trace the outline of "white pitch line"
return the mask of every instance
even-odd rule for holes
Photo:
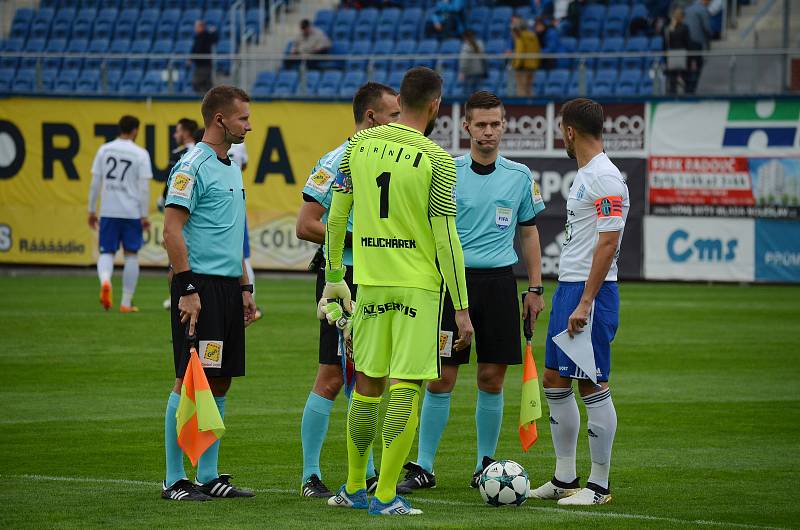
[[[691,520],[650,515],[621,513],[604,511],[600,512],[531,506],[527,503],[525,509],[567,515],[577,515],[593,518],[623,519],[670,523],[761,530],[789,530],[782,527],[778,527],[706,520]],[[135,480],[82,477],[68,477],[23,474],[19,475],[0,475],[0,478],[45,481],[108,484],[122,484],[152,488],[161,487],[159,483]],[[472,503],[417,497],[413,500],[422,504],[435,504],[451,506],[472,507],[477,503]],[[253,489],[258,493],[277,494],[295,494],[296,490],[276,488]]]

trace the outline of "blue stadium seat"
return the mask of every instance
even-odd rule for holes
[[[25,52],[43,52],[46,47],[46,40],[43,38],[32,38],[27,41],[25,48]]]
[[[589,95],[593,97],[607,97],[613,95],[618,76],[617,70],[598,70],[593,79],[592,83],[589,88]]]
[[[397,41],[392,52],[394,56],[403,55],[412,55],[416,53],[418,45],[416,40],[404,40],[402,41]],[[412,58],[404,58],[402,59],[393,59],[390,68],[393,70],[400,70],[405,71],[409,69],[412,64],[416,64],[416,61]]]
[[[50,39],[68,39],[72,33],[73,26],[71,22],[63,21],[58,21],[53,23],[50,32]]]
[[[388,56],[392,54],[395,42],[387,40],[375,42],[370,52],[373,62],[373,68],[382,69],[380,68],[388,69],[390,62]]]
[[[602,52],[612,54],[622,52],[624,45],[623,39],[619,37],[607,37],[602,44],[599,51]],[[612,56],[608,57],[602,57],[597,60],[597,69],[617,69],[620,61],[618,56]]]
[[[136,28],[134,35],[134,40],[145,40],[152,41],[155,33],[155,26],[153,22],[148,20],[147,21],[143,19],[138,24]]]
[[[320,81],[321,73],[319,70],[306,70],[305,77],[304,84],[302,78],[301,77],[298,83],[297,94],[304,97],[311,97],[315,95],[317,87]]]
[[[97,8],[93,7],[81,7],[77,12],[76,16],[76,20],[86,20],[92,23],[96,18],[98,14]]]
[[[370,80],[377,83],[386,84],[389,74],[388,70],[382,69],[375,69],[372,73]]]
[[[119,12],[116,7],[104,7],[99,10],[96,17],[95,22],[96,23],[99,21],[108,21],[112,24],[114,24],[118,18]]]
[[[472,23],[481,24],[486,24],[490,20],[491,14],[490,9],[485,6],[475,6],[470,9],[466,10],[467,14],[467,19],[466,21],[468,25]]]
[[[130,94],[138,93],[140,83],[144,72],[140,69],[126,69],[119,81],[117,86],[117,90],[119,93]]]
[[[560,80],[556,80],[552,81],[548,80],[543,91],[543,95],[550,97],[562,99],[566,95],[567,83]]]
[[[630,8],[626,5],[618,4],[609,6],[606,12],[605,19],[606,23],[613,21],[619,21],[624,28],[628,22],[629,18]]]
[[[27,8],[18,8],[14,15],[13,21],[15,22],[19,21],[24,22],[31,23],[33,19],[35,14],[33,9]]]
[[[130,39],[116,39],[111,42],[109,52],[112,54],[121,54],[130,53],[132,43]],[[118,58],[106,59],[106,67],[113,69],[123,69],[125,64],[125,59]]]
[[[163,0],[141,0],[141,9],[155,9],[160,10],[163,4]]]
[[[211,8],[226,9],[232,2],[228,0],[206,0],[206,8]]]
[[[171,8],[176,9],[183,9],[185,4],[184,0],[164,0],[161,6],[165,9],[169,9]]]
[[[179,24],[184,23],[188,23],[193,26],[196,20],[203,18],[203,10],[193,6],[184,10],[179,21]],[[217,22],[215,26],[219,27],[221,23]]]
[[[399,91],[405,72],[399,71],[390,71],[387,80],[386,84],[391,87],[398,91]]]
[[[66,39],[54,38],[48,39],[48,41],[44,51],[51,53],[62,53],[66,50],[67,44]]]
[[[181,9],[169,8],[171,9],[164,9],[161,13],[159,19],[160,22],[169,22],[176,26],[181,17]]]
[[[447,39],[441,42],[438,54],[443,55],[456,55],[460,54],[462,44],[460,39]],[[440,59],[441,63],[440,67],[444,70],[458,70],[458,58],[448,58],[446,59]]]
[[[87,49],[88,53],[92,53],[96,54],[107,53],[110,47],[110,39],[93,39],[89,44]]]
[[[228,75],[230,74],[231,66],[231,60],[227,57],[232,51],[230,40],[223,40],[218,42],[215,48],[215,53],[224,56],[215,60],[215,65],[216,71]]]
[[[270,96],[275,79],[275,73],[271,71],[262,71],[257,74],[256,80],[253,86],[252,93],[254,97],[264,98]]]
[[[21,21],[15,20],[12,25],[9,35],[10,38],[22,39],[26,39],[28,36],[30,25],[30,21]]]
[[[648,76],[644,76],[640,82],[638,90],[638,94],[641,96],[649,96],[653,95],[653,83],[652,79]]]
[[[146,40],[137,40],[132,43],[131,49],[126,53],[135,54],[149,54],[151,47],[151,42]],[[142,57],[138,57],[136,58],[129,58],[126,63],[126,69],[130,70],[132,69],[139,70],[143,70],[147,62],[147,59]]]
[[[483,35],[488,39],[508,39],[510,35],[509,24],[508,22],[494,20],[489,24],[487,32]]]
[[[356,18],[356,23],[368,23],[376,25],[379,17],[379,13],[377,9],[373,8],[363,8],[358,11]]]
[[[502,54],[506,52],[508,48],[508,41],[505,39],[495,39],[487,42],[485,49],[486,54]],[[490,59],[487,61],[489,70],[495,70],[504,68],[506,63],[505,59]]]
[[[5,41],[4,51],[11,52],[19,52],[25,50],[25,41],[22,39],[10,38]]]
[[[164,40],[158,40],[153,43],[149,53],[153,55],[170,55],[173,51],[173,44],[172,40],[166,39]],[[148,60],[148,69],[152,69],[163,70],[167,68],[170,58],[168,57],[153,57]]]
[[[625,49],[628,52],[644,52],[648,51],[649,42],[647,37],[636,36],[638,37],[630,37],[627,42]],[[621,60],[623,70],[624,69],[640,69],[644,61],[642,57],[626,57]]]
[[[579,53],[592,53],[597,52],[600,48],[600,42],[598,38],[592,37],[583,37],[578,42],[578,46],[576,51]],[[596,59],[590,58],[585,60],[587,65],[593,69]]]
[[[278,72],[272,91],[273,96],[283,97],[296,95],[295,94],[297,87],[299,75],[296,70],[282,70]]]
[[[547,81],[547,71],[541,69],[537,69],[534,75],[533,84],[533,90],[535,95],[542,94]]]
[[[88,39],[91,34],[92,29],[93,25],[93,21],[85,19],[76,19],[71,29],[71,38],[83,38]]]
[[[339,70],[325,70],[323,73],[317,85],[314,93],[318,96],[325,97],[333,97],[338,95],[343,76],[343,73]]]
[[[222,9],[215,8],[211,8],[206,10],[203,16],[203,20],[205,20],[208,25],[212,25],[218,27],[222,24],[225,15]],[[250,11],[252,12],[258,15],[258,11]]]
[[[600,22],[605,18],[607,9],[604,5],[600,4],[587,4],[584,8],[581,14],[580,24],[581,32],[582,32],[584,24],[588,21],[593,20]]]
[[[5,56],[0,58],[0,70],[5,70],[7,75],[9,69],[15,71],[18,66],[19,62],[19,58],[14,56]],[[11,77],[13,77],[13,71]]]
[[[72,38],[67,47],[66,51],[70,53],[86,53],[88,46],[88,39]]]
[[[52,91],[56,80],[58,77],[59,69],[55,68],[43,68],[40,73],[39,77],[41,85],[40,84],[41,91],[46,92]]]
[[[434,39],[425,39],[420,41],[416,51],[417,56],[428,55],[434,55],[438,53],[439,47],[439,42]],[[435,68],[435,59],[431,58],[432,59],[418,59],[413,62],[416,65],[426,66],[431,69]]]
[[[139,10],[135,8],[127,8],[122,10],[117,20],[115,28],[115,34],[119,32],[122,28],[123,29],[132,35],[138,21],[139,14]]]
[[[263,27],[263,21],[260,20],[260,15],[258,9],[252,9],[247,12],[245,18],[245,28],[246,32],[253,36],[257,37],[261,34]]]
[[[424,26],[424,17],[422,9],[415,7],[410,7],[403,10],[401,14],[396,35],[396,39],[411,39],[418,38],[420,32],[420,28]]]
[[[185,55],[190,53],[193,45],[193,39],[183,39],[175,42],[173,52],[176,55]]]
[[[330,31],[333,24],[334,18],[334,11],[327,9],[321,9],[316,12],[313,21],[313,25],[323,30],[326,34],[330,34]]]
[[[397,24],[396,19],[394,21],[388,20],[380,19],[374,33],[376,39],[384,39],[393,40],[395,37],[397,28]],[[397,16],[399,17],[399,13]]]
[[[559,39],[559,47],[558,51],[561,53],[574,53],[577,49],[577,39],[566,36],[561,36]],[[576,60],[568,58],[561,58],[556,61],[556,66],[559,68],[571,68]]]
[[[15,77],[16,69],[14,68],[3,67],[0,62],[0,92],[10,91],[11,86]]]
[[[53,85],[53,91],[63,93],[70,93],[74,91],[75,85],[79,75],[79,70],[62,68],[57,77]]]
[[[637,95],[638,89],[641,79],[641,71],[637,70],[623,70],[620,75],[615,90],[615,94],[619,96],[628,96]]]
[[[354,72],[350,75],[344,77],[339,88],[339,96],[345,98],[351,99],[360,86],[366,82],[367,78],[366,73],[362,71]]]
[[[581,21],[579,35],[583,38],[599,38],[601,34],[602,26],[602,21],[595,19],[589,19],[591,20]]]
[[[11,91],[17,93],[32,93],[36,86],[36,74],[34,69],[22,69],[17,71],[13,83],[11,87]]]
[[[53,19],[53,22],[61,21],[65,21],[69,23],[73,22],[77,15],[77,9],[74,7],[60,7],[56,12]]]
[[[385,24],[389,24],[395,25],[399,22],[401,15],[401,9],[392,7],[382,9],[379,13],[377,23],[378,25]]]
[[[569,97],[586,96],[593,81],[593,71],[588,69],[584,71],[585,78],[584,91],[580,92],[580,71],[576,69],[572,74],[567,89],[567,96]]]
[[[529,6],[519,6],[514,9],[514,15],[521,17],[524,21],[529,21],[535,18],[533,14],[532,8]]]
[[[660,52],[664,50],[664,44],[662,36],[653,36],[650,40],[649,44],[648,51],[655,52]],[[645,60],[645,67],[649,68],[657,62],[663,61],[663,58],[650,57]]]
[[[335,41],[350,39],[353,32],[355,23],[354,18],[348,15],[342,17],[341,12],[348,13],[352,10],[342,10],[336,19],[330,37]]]
[[[498,21],[503,22],[508,26],[508,25],[513,14],[513,8],[506,6],[502,6],[500,7],[496,7],[491,11],[490,20],[492,22]]]
[[[649,15],[648,10],[646,5],[642,3],[634,3],[631,9],[630,16],[631,20],[638,18],[648,19]]]
[[[334,26],[344,26],[348,27],[352,26],[355,22],[357,15],[357,11],[350,9],[340,9],[336,11],[336,15],[334,19]]]
[[[604,25],[603,32],[605,38],[612,37],[620,37],[624,36],[627,28],[626,24],[622,21],[618,19],[611,20],[606,20]]]
[[[139,88],[139,92],[145,95],[161,95],[167,93],[167,82],[163,79],[161,71],[155,70],[151,70],[146,73],[141,82]]]
[[[351,46],[348,54],[354,56],[364,56],[364,59],[347,59],[345,67],[348,70],[352,70],[365,69],[367,64],[366,56],[370,54],[372,49],[372,43],[369,41],[354,41]]]
[[[159,40],[172,39],[174,35],[175,31],[175,24],[167,21],[160,21],[157,26],[154,36],[154,40]]]

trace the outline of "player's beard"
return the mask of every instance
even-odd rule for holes
[[[232,144],[240,144],[244,142],[245,140],[244,135],[242,136],[235,136],[226,131],[225,134],[225,143]]]
[[[565,146],[566,152],[569,158],[575,160],[576,158],[575,152],[574,149],[574,144],[570,144],[565,140]]]

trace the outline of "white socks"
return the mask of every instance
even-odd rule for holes
[[[545,388],[544,391],[549,407],[552,440],[557,459],[555,474],[556,479],[565,483],[571,483],[577,478],[576,469],[576,450],[580,419],[578,407],[572,388]]]
[[[611,398],[610,389],[607,388],[599,392],[584,397],[583,400],[586,407],[588,419],[588,430],[589,442],[592,464],[591,472],[588,481],[607,489],[609,484],[609,475],[611,452],[617,424],[616,412]]]
[[[139,274],[139,264],[137,255],[125,255],[124,258],[123,281],[123,291],[121,303],[122,306],[131,306],[137,283]]]
[[[113,263],[113,254],[107,253],[103,253],[99,255],[97,263],[97,270],[99,279],[101,284],[105,282],[110,281],[113,273],[114,264]]]

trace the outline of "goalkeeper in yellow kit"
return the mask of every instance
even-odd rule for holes
[[[353,353],[357,376],[347,424],[348,479],[328,505],[364,509],[375,515],[413,515],[422,513],[396,494],[396,483],[414,439],[418,423],[421,381],[440,378],[439,339],[441,308],[446,286],[452,297],[459,334],[456,349],[470,344],[473,330],[469,317],[463,256],[455,225],[455,165],[450,155],[426,137],[433,129],[441,102],[442,79],[435,71],[419,66],[408,71],[402,81],[399,98],[401,110],[398,122],[361,131],[352,137],[340,165],[326,228],[326,243],[329,249],[326,267],[326,285],[321,298],[341,298],[346,308],[350,307],[350,292],[343,279],[342,255],[349,211],[353,209],[354,282],[360,286],[353,318]],[[388,376],[392,381],[382,432],[383,446],[380,477],[374,497],[368,502],[365,486],[365,470],[379,421],[379,406]]]

